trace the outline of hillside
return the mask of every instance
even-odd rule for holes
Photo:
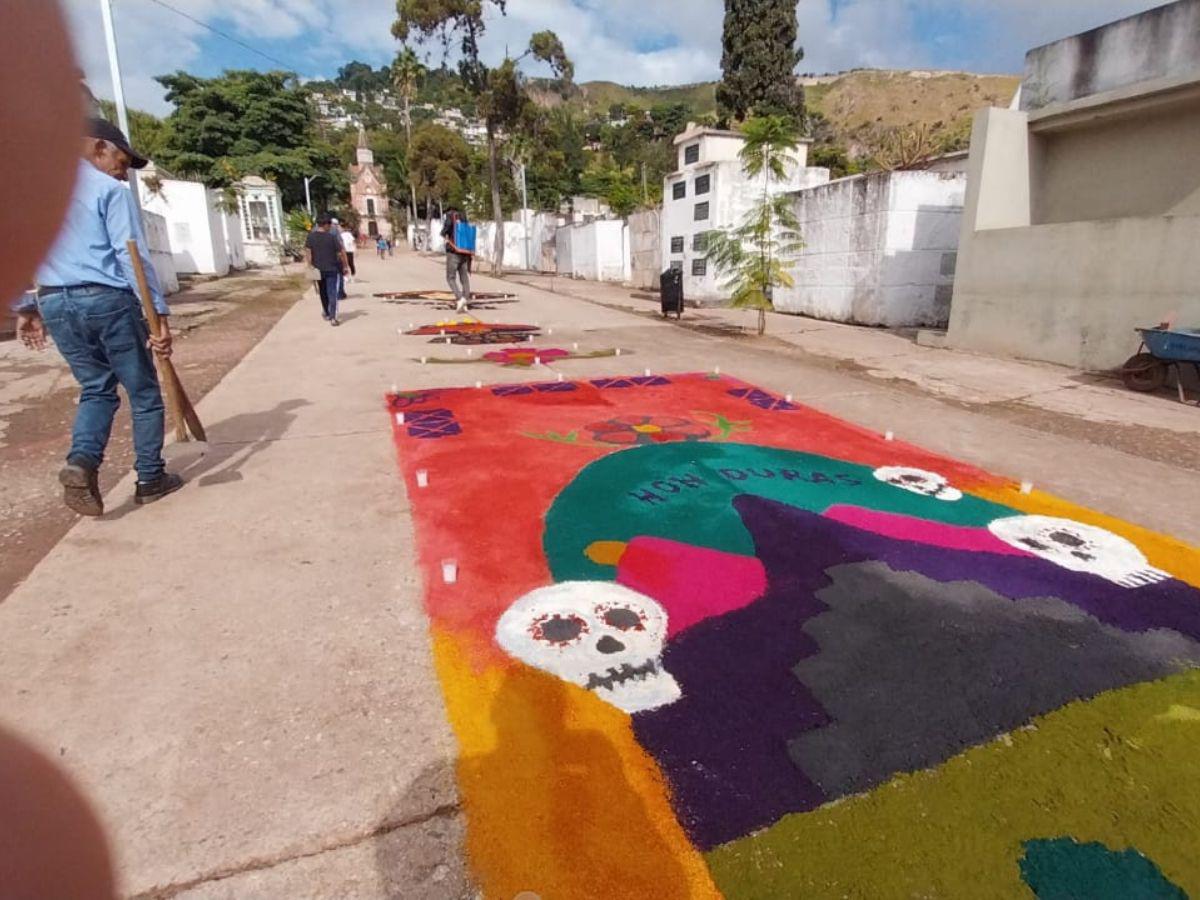
[[[823,116],[831,130],[830,140],[854,151],[872,131],[897,127],[926,127],[938,133],[964,133],[975,110],[985,106],[1007,106],[1020,83],[1017,76],[897,70],[857,70],[836,75],[804,78],[809,112]],[[603,116],[615,104],[635,105],[648,108],[658,104],[687,103],[698,117],[716,113],[715,82],[679,86],[644,88],[629,87],[603,81],[581,83],[576,94],[567,101],[572,105]],[[536,98],[547,105],[561,103],[561,97],[544,92]]]
[[[926,127],[935,132],[961,134],[968,129],[975,110],[988,106],[1008,106],[1020,82],[1019,77],[957,73],[864,70],[847,73],[831,82],[807,85],[806,94],[810,112],[822,114],[837,137],[836,142],[850,148],[852,152],[873,131],[898,127]]]

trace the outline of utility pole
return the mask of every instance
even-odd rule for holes
[[[306,208],[311,219],[313,215],[313,210],[310,189],[310,181],[312,180],[312,176],[304,176],[304,183],[306,203]]]
[[[645,161],[641,163],[641,169],[644,206],[649,207],[646,167]]]
[[[120,128],[132,145],[133,137],[131,133],[123,87],[112,9],[111,0],[99,0],[109,62],[110,74],[113,87],[114,101]],[[135,170],[130,169],[128,176],[130,187],[135,204],[140,213],[141,206],[137,182],[137,175]]]

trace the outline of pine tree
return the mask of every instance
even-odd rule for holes
[[[801,123],[804,118],[804,96],[802,87],[796,82],[794,69],[803,57],[803,50],[798,45],[798,28],[795,0],[725,0],[722,67],[723,79],[717,90],[717,99],[723,113],[736,121],[742,121],[753,115],[785,115]]]

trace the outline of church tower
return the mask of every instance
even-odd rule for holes
[[[364,129],[360,124],[358,135],[358,140],[356,153],[357,163],[361,166],[370,166],[374,164],[373,152],[368,146],[366,134]]]
[[[373,152],[369,147],[365,131],[360,124],[356,152],[356,163],[350,166],[350,185],[351,201],[359,217],[359,234],[365,233],[372,238],[381,235],[389,239],[393,237],[390,219],[390,208],[387,185],[382,167],[375,164]]]

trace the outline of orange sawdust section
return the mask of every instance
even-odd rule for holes
[[[615,898],[720,898],[701,855],[687,840],[670,807],[661,773],[633,736],[628,715],[574,686],[520,665],[493,666],[481,671],[470,665],[454,637],[434,631],[434,654],[450,717],[460,748],[458,776],[461,801],[469,823],[466,849],[477,883],[486,898],[509,898],[528,890],[547,898],[611,900]]]

